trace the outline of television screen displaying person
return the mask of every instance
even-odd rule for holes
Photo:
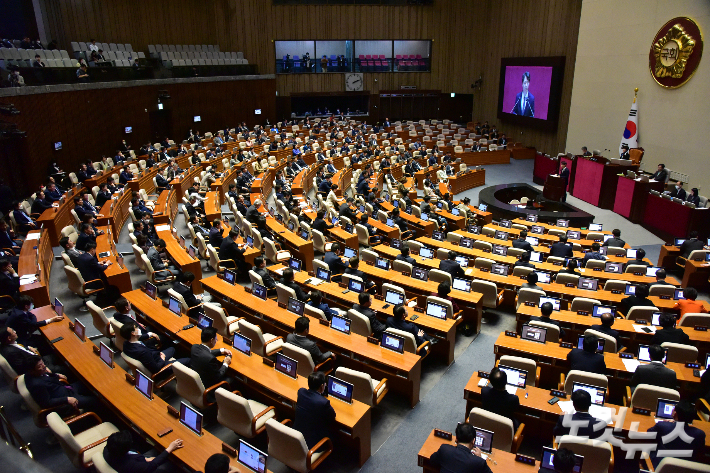
[[[529,91],[530,80],[531,80],[529,72],[524,72],[522,76],[522,91],[516,95],[516,103],[511,112],[512,114],[530,117],[535,117],[535,109],[534,96]]]

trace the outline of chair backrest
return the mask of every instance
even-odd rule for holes
[[[220,387],[215,392],[216,403],[218,407],[217,416],[217,421],[222,425],[237,433],[238,435],[249,438],[252,438],[257,434],[252,427],[252,421],[255,416],[247,399],[239,395]]]
[[[604,269],[605,267],[605,261],[601,260],[589,259],[586,264],[584,268],[591,269],[597,268]]]
[[[512,447],[514,435],[514,429],[513,420],[480,408],[473,408],[469,414],[469,423],[476,427],[494,432],[492,447],[504,451],[510,452]]]
[[[387,328],[385,331],[404,338],[404,351],[412,353],[416,353],[418,347],[414,335],[408,332],[407,332],[393,328]]]
[[[681,400],[679,392],[675,390],[647,384],[638,384],[631,398],[630,408],[637,407],[647,409],[654,411],[657,406],[657,401],[659,398],[677,401]]]
[[[545,292],[539,289],[521,288],[518,294],[518,307],[522,304],[526,302],[534,302],[536,307],[537,305],[538,307],[540,298],[546,296]]]
[[[261,356],[264,356],[265,342],[261,328],[257,325],[249,323],[245,320],[241,320],[238,322],[240,333],[250,339],[252,343],[251,346],[251,351]]]
[[[535,360],[527,358],[515,356],[503,355],[499,361],[499,365],[502,365],[526,371],[527,375],[526,380],[528,385],[533,386],[537,386],[537,364]]]
[[[366,337],[371,335],[372,331],[369,319],[364,315],[357,311],[353,309],[349,309],[347,313],[351,321],[351,329],[352,333],[355,333]]]
[[[66,267],[67,266],[74,267],[74,266],[69,256],[64,252],[62,252],[61,255],[63,261]]]
[[[134,260],[139,270],[144,271],[145,271],[145,268],[144,263],[142,257],[143,253],[142,249],[135,244],[132,245],[132,246],[134,254]]]
[[[698,348],[694,346],[669,342],[665,342],[660,345],[664,348],[668,349],[667,356],[667,361],[677,363],[684,363],[695,362],[698,357]]]
[[[669,285],[659,284],[655,284],[649,287],[649,296],[653,296],[657,297],[662,296],[666,296],[673,297],[675,292],[675,286]]]
[[[199,374],[195,371],[177,361],[172,364],[172,369],[177,381],[176,388],[177,394],[185,399],[198,408],[202,409],[206,407],[203,401],[203,395],[205,388]]]
[[[604,352],[616,353],[618,349],[617,344],[615,338],[605,333],[595,330],[589,329],[585,329],[584,335],[590,334],[605,340],[604,348]]]
[[[276,289],[279,303],[286,304],[288,303],[289,298],[296,298],[296,291],[280,283],[276,283]]]
[[[237,329],[236,324],[233,325],[233,329],[230,333],[230,327],[225,309],[212,303],[206,302],[202,305],[206,316],[210,317],[213,321],[213,326],[217,329],[218,333],[224,337],[231,337],[231,333]]]
[[[288,343],[284,343],[282,346],[282,353],[287,356],[297,361],[297,374],[306,378],[315,370],[315,364],[309,352],[301,347]]]
[[[93,301],[87,300],[86,304],[91,314],[94,327],[103,335],[110,338],[112,334],[110,330],[109,318],[105,315],[104,310],[96,305]]]
[[[394,271],[403,272],[407,272],[411,274],[413,270],[413,266],[412,264],[405,261],[399,260],[394,260],[392,263],[392,268]]]
[[[373,406],[373,394],[374,390],[373,379],[369,374],[343,367],[338,367],[335,373],[335,377],[347,382],[353,384],[353,391],[352,395],[353,399],[368,405]]]
[[[430,269],[428,275],[430,280],[434,282],[438,283],[447,282],[451,287],[452,281],[452,277],[450,273],[436,269]]]
[[[581,311],[586,311],[590,314],[592,313],[594,305],[601,305],[600,301],[594,299],[582,297],[575,297],[572,301],[570,311],[574,312]]]
[[[580,276],[578,275],[569,274],[563,273],[559,273],[556,277],[555,281],[557,284],[561,284],[566,285],[567,283],[571,283],[575,285],[575,287],[576,287],[579,281]]]
[[[269,419],[266,423],[266,429],[269,440],[268,451],[268,455],[283,463],[287,466],[301,472],[309,471],[306,464],[309,449],[301,432],[284,425],[273,419]]]
[[[64,420],[54,411],[47,416],[47,423],[67,456],[78,469],[82,466],[81,458],[79,456],[79,452],[82,447],[73,434],[71,430]]]
[[[629,320],[644,319],[650,321],[654,312],[658,312],[661,310],[655,307],[641,306],[633,306],[629,311],[626,317]]]
[[[83,297],[88,296],[85,292],[83,287],[84,281],[80,273],[77,269],[68,266],[64,266],[64,270],[67,277],[68,286],[71,291],[76,294]]]
[[[513,268],[513,272],[512,275],[515,276],[526,276],[530,273],[534,271],[534,268],[527,267],[523,266],[517,266]]]
[[[568,396],[572,394],[573,383],[581,383],[604,388],[608,388],[608,378],[604,375],[578,370],[570,370],[566,376],[564,385],[564,389]]]
[[[645,274],[646,268],[646,266],[642,265],[629,264],[626,268],[624,272],[627,273],[640,273]]]
[[[539,321],[530,321],[529,324],[533,326],[537,326],[546,329],[546,342],[559,343],[559,336],[560,330],[558,326],[553,324]]]
[[[710,473],[710,465],[708,465],[683,459],[670,457],[664,457],[655,469],[655,473]]]
[[[135,376],[136,369],[144,373],[152,376],[153,373],[148,370],[140,361],[125,354],[126,353],[122,351],[121,356],[127,364]]]
[[[619,280],[613,280],[609,279],[604,285],[603,291],[610,291],[614,290],[625,291],[626,285],[631,283],[629,281]]]
[[[183,313],[188,313],[189,309],[189,307],[185,301],[183,296],[174,290],[174,289],[171,288],[167,291],[169,295],[173,297],[179,301],[181,305],[181,309]]]
[[[94,465],[94,466],[98,473],[118,473],[118,471],[113,469],[105,460],[103,454],[94,454],[91,459]]]
[[[568,435],[564,435],[559,439],[558,448],[567,448],[571,450],[576,454],[584,457],[583,468],[585,473],[604,473],[608,472],[612,453],[612,446],[607,442],[602,442],[585,438]]]
[[[114,343],[119,350],[123,352],[123,347],[125,340],[120,334],[120,329],[124,325],[112,318],[109,321],[110,324],[115,336]]]
[[[451,301],[435,296],[428,296],[426,300],[427,303],[432,302],[441,305],[445,306],[447,311],[447,318],[451,319],[454,316],[453,311],[453,305]]]
[[[698,313],[685,313],[680,319],[678,326],[685,327],[693,327],[696,325],[710,327],[710,314]]]

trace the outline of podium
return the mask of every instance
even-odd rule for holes
[[[566,185],[565,181],[562,177],[555,175],[548,175],[545,181],[543,189],[543,197],[550,200],[557,201],[561,200],[566,191]]]

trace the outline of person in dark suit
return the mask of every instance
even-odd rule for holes
[[[532,246],[526,239],[528,234],[527,230],[520,230],[519,238],[512,241],[512,244],[514,248],[522,249],[529,252],[535,251]]]
[[[530,76],[530,72],[524,72],[522,76],[522,91],[516,95],[516,102],[511,112],[512,114],[530,117],[535,117],[535,100],[533,95],[529,92]]]
[[[553,436],[559,440],[561,436],[570,435],[572,424],[577,423],[577,436],[593,439],[600,437],[604,432],[607,425],[605,421],[596,418],[588,413],[590,407],[592,403],[590,394],[583,390],[576,390],[570,397],[573,403],[574,410],[576,411],[574,415],[564,414],[558,417],[557,425],[553,428]],[[579,425],[586,420],[586,425]]]
[[[247,209],[246,215],[243,216],[250,222],[256,224],[258,216],[260,216],[259,208],[262,203],[260,199],[256,199],[252,205]]]
[[[683,399],[675,406],[672,422],[658,422],[647,430],[656,433],[656,448],[652,449],[650,455],[651,461],[656,469],[660,462],[664,457],[658,454],[665,451],[670,455],[675,454],[671,452],[688,451],[692,452],[690,459],[697,462],[704,463],[703,453],[705,448],[705,444],[706,434],[702,430],[691,425],[695,417],[696,409],[694,404],[687,399]],[[678,429],[677,423],[685,424]],[[688,443],[684,438],[693,440]],[[679,435],[670,433],[679,431]]]
[[[379,320],[375,311],[371,310],[372,300],[371,295],[367,293],[360,293],[358,296],[358,303],[353,305],[353,309],[368,318],[370,322],[370,327],[376,338],[380,338],[383,332],[386,330],[387,326]]]
[[[507,378],[507,374],[496,367],[491,370],[489,380],[491,386],[481,388],[481,396],[482,408],[487,411],[506,417],[512,420],[514,425],[514,432],[518,427],[521,422],[514,417],[519,408],[520,402],[517,395],[506,392]]]
[[[60,408],[59,413],[63,416],[81,409],[87,412],[96,412],[102,407],[100,403],[83,384],[77,382],[68,384],[66,375],[54,373],[49,373],[43,359],[36,355],[28,358],[24,361],[25,381],[26,387],[33,399],[42,409],[55,408]]]
[[[602,255],[599,251],[601,247],[598,242],[594,242],[591,246],[591,251],[585,253],[583,261],[585,268],[587,263],[590,259],[599,260],[603,261],[607,259],[606,256]]]
[[[676,185],[672,191],[670,192],[670,196],[673,198],[677,198],[681,200],[685,200],[686,198],[686,191],[682,188],[683,184],[681,181],[677,181]]]
[[[10,327],[0,327],[0,355],[2,355],[18,376],[26,373],[26,360],[34,356],[41,356],[47,367],[52,373],[63,373],[66,368],[55,365],[52,355],[42,356],[39,350],[31,346],[27,346],[18,342],[17,332]]]
[[[99,187],[99,191],[98,191],[96,196],[95,203],[97,208],[101,208],[106,202],[110,201],[112,197],[112,193],[109,191],[106,183],[102,183]]]
[[[399,304],[393,310],[393,316],[387,319],[387,326],[402,331],[411,333],[415,339],[417,347],[421,345],[426,341],[432,342],[434,339],[416,326],[414,323],[406,321],[408,315],[407,306]]]
[[[227,380],[226,375],[227,369],[232,360],[232,355],[230,351],[224,348],[214,349],[217,339],[217,329],[213,327],[202,328],[201,337],[201,343],[192,345],[191,349],[190,364],[190,368],[197,372],[200,377],[205,389]],[[225,356],[224,361],[220,362],[216,356]]]
[[[594,325],[590,327],[593,330],[603,333],[612,337],[616,340],[616,344],[617,352],[623,348],[623,344],[621,342],[620,336],[618,331],[612,329],[615,319],[614,315],[610,313],[604,313],[600,318],[600,324]]]
[[[317,213],[312,225],[312,229],[317,230],[325,236],[327,234],[327,230],[334,228],[334,226],[325,221],[325,216],[326,212],[323,210],[319,210]]]
[[[665,351],[660,345],[652,344],[648,349],[651,363],[639,365],[633,375],[630,384],[632,391],[640,384],[648,384],[674,390],[677,389],[677,381],[676,372],[666,367],[662,361],[664,357]]]
[[[12,204],[14,209],[13,212],[13,216],[16,222],[19,227],[19,232],[27,232],[37,228],[36,222],[27,214],[22,206],[22,202],[16,201]]]
[[[166,473],[178,470],[168,460],[171,453],[176,450],[182,448],[184,440],[178,439],[173,440],[163,452],[155,457],[149,457],[135,451],[133,447],[133,441],[131,431],[125,430],[109,435],[102,453],[104,459],[108,465],[119,473]]]
[[[342,204],[339,209],[339,217],[346,217],[356,224],[357,221],[357,216],[355,212],[350,208],[353,204],[354,200],[352,197],[348,197],[345,203]]]
[[[652,307],[656,305],[648,299],[649,289],[647,285],[643,284],[636,285],[635,294],[622,299],[619,306],[619,310],[625,317],[632,307],[643,306]]]
[[[603,354],[596,353],[598,345],[598,338],[593,335],[584,335],[583,349],[573,348],[567,356],[567,360],[570,364],[570,370],[577,370],[606,375],[606,367]]]
[[[235,239],[239,238],[237,230],[233,228],[229,233],[228,237],[224,238],[218,250],[218,255],[220,260],[233,260],[237,269],[245,274],[250,268],[244,257],[245,247],[236,243]]]
[[[624,272],[626,269],[629,265],[638,265],[646,267],[653,266],[648,262],[644,260],[646,253],[644,249],[638,249],[636,253],[636,258],[627,260],[627,261],[623,266]]]
[[[296,294],[296,297],[299,301],[306,302],[310,299],[310,292],[306,293],[294,280],[294,274],[293,269],[289,268],[283,269],[282,277],[279,282],[281,284],[294,290]]]
[[[324,261],[328,266],[332,276],[343,274],[349,266],[349,262],[342,259],[340,255],[340,243],[333,243],[330,250],[325,253],[324,257]],[[337,281],[341,278],[339,277],[339,275]]]
[[[52,208],[52,203],[47,200],[43,191],[37,192],[37,196],[31,207],[31,212],[34,214],[42,214],[46,210]]]
[[[666,269],[661,268],[656,271],[655,275],[656,281],[652,283],[649,284],[649,287],[656,285],[663,285],[672,286],[672,284],[666,281],[667,274],[665,270]]]
[[[555,256],[559,258],[570,258],[575,255],[572,250],[572,246],[567,244],[567,235],[560,235],[560,241],[554,242],[550,248],[550,256]]]
[[[432,454],[430,461],[431,465],[440,468],[441,473],[477,472],[475,473],[491,473],[491,470],[487,462],[481,456],[481,452],[478,447],[474,447],[475,431],[471,425],[467,423],[459,423],[456,429],[456,447],[447,443],[442,444],[436,452]]]
[[[21,247],[23,243],[21,239],[16,239],[15,233],[10,229],[8,227],[8,223],[4,220],[0,220],[0,248],[10,249],[14,251],[12,252],[18,253],[21,251]]]
[[[295,321],[295,332],[287,335],[286,342],[299,347],[307,351],[311,356],[313,362],[317,365],[322,363],[331,358],[335,360],[335,354],[329,351],[322,352],[314,341],[308,338],[310,321],[308,317],[302,316]]]
[[[370,280],[364,272],[358,269],[359,267],[360,261],[357,256],[352,256],[349,261],[349,267],[345,269],[344,274],[347,274],[359,277],[363,281],[365,289],[369,291],[376,289],[375,282]]]
[[[96,243],[92,242],[87,242],[84,253],[77,258],[77,263],[76,268],[80,273],[86,284],[86,289],[95,289],[99,287],[108,287],[108,282],[104,272],[112,263],[111,261],[101,264],[96,257]]]
[[[396,256],[395,260],[399,260],[407,262],[413,265],[416,264],[416,260],[412,257],[410,255],[410,251],[408,246],[403,244],[400,250],[400,254]]]
[[[88,243],[92,243],[96,244],[96,237],[94,229],[91,225],[86,223],[82,223],[81,228],[81,232],[78,237],[75,245],[78,250],[83,251],[87,251],[86,248]]]
[[[566,202],[567,192],[566,192],[568,184],[569,184],[570,172],[568,168],[567,167],[567,163],[563,161],[561,164],[560,172],[559,174],[562,179],[564,179],[565,185],[563,195],[561,199],[562,202]]]
[[[542,291],[543,290],[537,283],[539,278],[536,272],[532,271],[527,274],[526,279],[526,283],[521,284],[521,289],[531,289],[538,290]]]
[[[691,188],[691,192],[687,195],[685,200],[688,202],[693,203],[696,207],[700,205],[699,197],[698,192],[698,188]]]
[[[162,345],[172,342],[168,337],[158,333],[152,332],[150,328],[136,320],[135,314],[129,301],[122,296],[115,301],[114,306],[117,310],[113,315],[113,319],[122,325],[130,323],[135,323],[141,332],[138,340],[145,344],[154,347],[159,343]]]
[[[621,146],[621,149],[619,159],[631,160],[630,159],[629,149],[628,145],[625,144]]]
[[[663,329],[657,331],[651,339],[649,344],[654,344],[661,345],[666,342],[689,345],[693,345],[688,335],[680,328],[675,328],[676,318],[674,314],[667,313],[663,312],[659,318],[659,323]]]
[[[657,170],[651,177],[651,179],[653,179],[657,181],[665,183],[667,181],[668,177],[668,173],[665,168],[665,164],[658,164],[658,166]]]
[[[688,258],[691,252],[697,250],[703,250],[704,246],[703,242],[698,239],[698,231],[691,231],[689,234],[689,238],[687,239],[681,244],[680,251],[681,257]]]
[[[195,278],[194,274],[189,271],[184,272],[181,280],[175,282],[172,289],[183,297],[186,305],[191,308],[189,314],[188,314],[190,318],[197,319],[199,313],[203,313],[205,311],[202,307],[202,295],[195,295],[192,289],[192,284]]]
[[[251,271],[253,271],[262,278],[262,281],[267,289],[275,292],[276,282],[273,278],[270,273],[266,268],[266,261],[263,256],[259,256],[254,259],[254,266]]]
[[[535,265],[530,262],[531,253],[526,251],[526,252],[521,255],[519,259],[515,262],[514,267],[520,267],[518,266],[526,267],[535,268]]]
[[[448,260],[441,260],[439,264],[439,269],[450,274],[452,278],[459,277],[464,277],[465,273],[458,262],[455,259],[457,256],[456,252],[452,251],[448,251]]]
[[[325,437],[331,436],[330,431],[332,425],[335,419],[336,414],[328,399],[323,396],[326,381],[325,376],[322,372],[312,372],[308,378],[308,389],[302,387],[298,391],[293,428],[302,433],[309,450]]]
[[[16,331],[19,343],[41,347],[45,347],[46,343],[43,336],[34,334],[41,327],[51,323],[61,321],[64,317],[58,315],[42,321],[38,321],[36,316],[32,311],[34,308],[34,301],[31,296],[22,295],[18,297],[15,308],[11,310],[5,324]]]
[[[0,299],[0,307],[11,307],[14,301],[17,302],[18,300],[20,284],[19,276],[14,269],[10,260],[2,258],[4,259],[0,259],[0,295],[12,297],[13,301],[8,300],[10,299],[4,298]]]
[[[553,305],[549,302],[544,302],[540,308],[541,316],[532,316],[529,321],[537,321],[545,323],[554,325],[560,327],[559,334],[560,339],[564,338],[566,332],[560,326],[560,324],[558,320],[551,319],[551,315],[553,312]]]
[[[221,219],[215,219],[212,223],[207,239],[209,244],[213,246],[214,249],[219,249],[224,238],[222,235],[222,228],[221,223],[222,223]]]
[[[408,225],[406,220],[400,216],[400,212],[399,208],[394,208],[390,214],[394,224],[396,226],[399,228],[402,241],[410,238],[414,235],[413,231],[408,229]]]
[[[173,359],[175,352],[175,347],[171,346],[160,350],[147,346],[139,340],[141,335],[141,331],[136,323],[127,323],[122,326],[120,330],[120,334],[125,340],[123,353],[128,356],[142,363],[145,368],[152,374],[157,373],[166,366],[178,361],[184,365],[189,367],[190,358]],[[166,372],[173,372],[169,368]]]
[[[608,239],[604,242],[602,246],[624,248],[626,244],[626,242],[620,238],[621,232],[619,229],[613,229],[612,232],[613,237]]]
[[[566,267],[558,272],[558,276],[560,274],[569,274],[581,276],[581,272],[577,270],[578,267],[577,260],[573,259],[569,259]]]

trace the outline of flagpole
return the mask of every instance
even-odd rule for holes
[[[637,88],[635,88],[634,91],[635,91],[635,95],[633,103],[636,103],[637,95],[639,89]]]

